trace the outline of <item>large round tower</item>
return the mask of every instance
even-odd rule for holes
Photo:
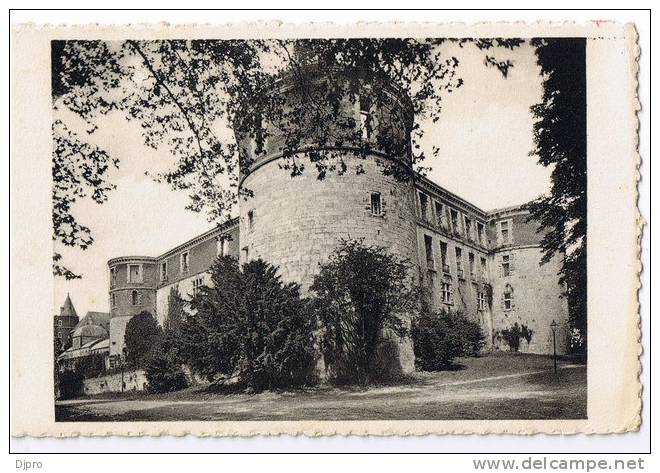
[[[238,124],[235,130],[240,147],[242,170],[240,187],[253,195],[239,202],[241,264],[258,257],[279,266],[284,280],[298,282],[307,290],[321,263],[326,261],[341,239],[364,239],[365,244],[382,246],[397,255],[416,263],[416,234],[414,212],[414,192],[411,174],[410,132],[412,124],[412,112],[407,96],[384,80],[365,75],[333,72],[334,91],[340,90],[343,95],[333,104],[319,100],[312,108],[334,107],[325,116],[332,117],[333,123],[323,123],[324,131],[309,125],[296,145],[298,149],[292,149],[279,114],[277,119],[256,115],[252,110],[242,116],[261,127],[247,131]],[[264,93],[279,100],[286,112],[299,113],[301,101],[321,98],[329,86],[325,72],[311,66],[300,72],[286,76]],[[399,368],[411,372],[414,360],[410,341],[399,341],[396,348]],[[320,180],[317,159],[322,152],[333,156],[324,163],[332,167]],[[297,124],[314,123],[315,117],[308,117],[302,112]],[[303,172],[292,177],[292,163]],[[327,140],[327,133],[335,133],[337,139]]]

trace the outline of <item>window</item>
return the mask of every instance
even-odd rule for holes
[[[513,307],[513,290],[511,286],[512,285],[507,284],[504,291],[503,298],[503,307],[505,311],[511,310]]]
[[[485,293],[483,290],[477,292],[477,307],[479,311],[481,311],[485,310],[486,306],[486,300]]]
[[[435,207],[436,225],[439,227],[444,228],[444,214],[443,216],[444,209],[442,203],[438,202],[435,202]]]
[[[128,281],[126,282],[133,283],[142,283],[142,265],[128,264]]]
[[[466,217],[464,219],[464,225],[465,235],[468,240],[472,240],[472,220]]]
[[[264,152],[265,144],[264,133],[261,115],[255,113],[254,120],[254,138],[251,142],[252,149],[251,149],[253,159]]]
[[[459,231],[458,224],[458,212],[455,210],[451,209],[450,212],[451,226],[451,230],[453,233],[458,235]]]
[[[242,263],[248,262],[249,258],[249,249],[246,245],[246,247],[243,247],[241,251],[243,260]]]
[[[510,233],[510,223],[507,219],[506,221],[501,221],[500,224],[500,239],[502,244],[506,244],[511,242]]]
[[[483,244],[484,226],[482,223],[477,222],[477,242],[481,244]]]
[[[166,281],[168,278],[167,261],[163,261],[160,265],[160,280],[162,281]]]
[[[420,192],[419,194],[420,210],[420,214],[421,218],[425,221],[428,221],[428,196],[425,194]]]
[[[450,273],[449,265],[447,259],[447,244],[441,241],[440,245],[441,257],[442,271],[446,273]]]
[[[373,127],[371,109],[371,99],[367,96],[360,96],[359,104],[360,110],[360,126],[363,140],[368,140],[372,137]]]
[[[482,257],[481,259],[480,257],[481,271],[481,275],[483,279],[486,279],[487,275],[487,262],[486,258]]]
[[[432,237],[424,234],[424,241],[425,245],[426,257],[427,269],[434,270],[435,268],[435,263],[433,254],[432,241]]]
[[[470,252],[468,256],[469,261],[469,265],[470,275],[472,279],[476,279],[475,262],[475,256],[474,254]]]
[[[63,324],[62,320],[58,320],[58,325],[60,328]]]
[[[189,271],[189,252],[185,252],[180,255],[180,272],[185,273]]]
[[[441,285],[441,299],[443,304],[446,304],[451,305],[453,302],[453,298],[452,287],[451,283],[447,281],[443,281]]]
[[[371,192],[370,204],[371,214],[375,216],[379,216],[382,215],[382,205],[381,194],[376,192],[372,193]]]
[[[502,275],[505,276],[510,276],[511,272],[511,260],[510,255],[502,255]]]
[[[252,231],[254,228],[254,221],[255,219],[254,214],[254,210],[250,210],[247,214],[248,228],[249,231]]]
[[[217,256],[227,256],[228,254],[229,237],[225,235],[224,235],[217,237]]]
[[[462,249],[456,246],[455,250],[456,262],[457,274],[459,278],[463,278],[464,277],[462,261]]]
[[[135,290],[131,292],[131,304],[134,306],[138,305],[140,301],[140,299],[138,291]]]
[[[111,296],[111,307],[114,308],[117,306],[117,300],[116,293],[112,293]]]
[[[115,287],[117,282],[117,269],[116,267],[112,267],[111,269],[110,267],[110,279],[111,287]]]
[[[192,294],[194,298],[197,294],[198,294],[200,289],[204,284],[204,282],[203,277],[199,277],[194,279],[192,284],[193,286],[193,290]]]

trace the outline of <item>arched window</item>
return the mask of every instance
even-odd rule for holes
[[[504,291],[503,298],[503,306],[504,310],[510,310],[514,307],[513,294],[513,289],[511,285],[510,284],[506,284]]]
[[[138,291],[134,290],[131,293],[131,301],[132,305],[138,305],[139,303],[139,295]]]

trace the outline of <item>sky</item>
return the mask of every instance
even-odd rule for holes
[[[531,105],[540,102],[542,91],[540,74],[532,48],[527,45],[499,55],[512,59],[514,66],[505,80],[497,69],[484,67],[484,52],[474,48],[445,43],[442,48],[459,59],[458,75],[464,80],[464,85],[445,97],[440,122],[423,124],[426,131],[422,145],[430,156],[432,145],[440,147],[439,156],[423,163],[432,168],[427,177],[443,187],[485,210],[525,203],[548,191],[550,186],[550,169],[538,165],[535,156],[528,156],[533,147]],[[56,314],[69,292],[80,317],[88,311],[109,311],[107,262],[110,258],[126,255],[156,256],[212,227],[205,215],[185,210],[188,199],[185,191],[173,191],[166,185],[155,182],[144,173],[165,169],[172,159],[166,150],[158,151],[143,146],[139,124],[128,122],[119,114],[112,114],[101,120],[94,141],[120,160],[119,169],[113,170],[110,179],[117,187],[102,206],[86,199],[76,203],[72,211],[80,222],[91,227],[95,242],[86,250],[63,248],[64,264],[83,275],[82,279],[70,281],[55,278],[54,308]]]

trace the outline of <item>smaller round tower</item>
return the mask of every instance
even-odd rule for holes
[[[145,311],[156,317],[157,262],[155,258],[142,256],[125,256],[114,258],[108,261],[109,272],[110,322],[110,354],[111,360],[115,357],[123,355],[124,339],[126,326],[131,317]]]

